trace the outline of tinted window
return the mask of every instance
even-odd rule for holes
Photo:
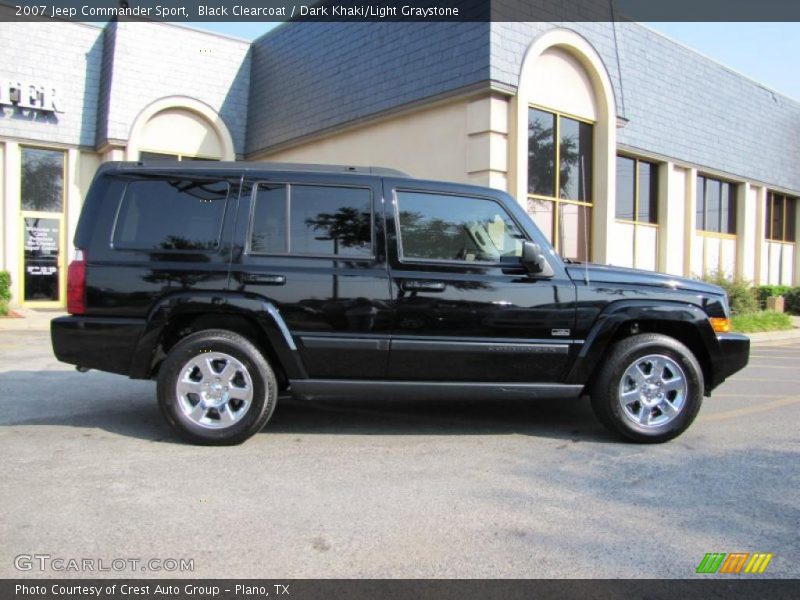
[[[616,197],[616,218],[623,220],[634,220],[635,189],[634,188],[635,160],[626,157],[618,156],[616,164],[617,184]]]
[[[583,201],[589,201],[591,196],[590,192],[592,185],[591,177],[592,173],[592,125],[564,117],[560,117],[560,140],[559,153],[560,171],[559,175],[560,187],[560,198]]]
[[[251,243],[251,251],[258,253],[279,254],[288,252],[287,227],[287,216],[286,185],[268,185],[260,184],[257,188],[252,224]]]
[[[22,148],[21,153],[22,172],[21,183],[21,210],[56,212],[62,212],[63,204],[64,152],[49,150],[29,148]]]
[[[258,185],[251,234],[251,251],[260,253],[363,257],[372,257],[372,227],[371,194],[369,189],[361,188],[301,185],[280,186]]]
[[[228,184],[224,182],[181,179],[160,179],[132,182],[127,186],[118,217],[113,240],[115,248],[143,250],[182,250],[186,251],[211,250],[218,246],[228,190]]]
[[[528,190],[530,194],[546,196],[555,196],[555,115],[550,113],[531,108],[529,109],[528,130],[529,143],[528,148]]]
[[[657,166],[643,161],[639,161],[639,183],[638,210],[639,212],[637,220],[649,223],[657,223],[657,205],[658,189]]]
[[[397,192],[400,238],[403,258],[447,260],[494,262],[500,261],[502,257],[519,257],[525,237],[502,207],[494,201],[475,198],[412,192]]]
[[[696,225],[697,229],[717,233],[736,234],[736,193],[737,189],[735,184],[729,183],[703,176],[697,176],[697,212]]]

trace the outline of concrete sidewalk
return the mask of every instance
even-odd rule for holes
[[[20,317],[0,317],[0,331],[49,331],[50,321],[56,317],[65,315],[65,312],[58,310],[39,310],[20,308],[13,308],[10,312]]]
[[[49,331],[50,319],[67,314],[61,311],[53,310],[40,310],[17,308],[12,311],[18,314],[21,318],[0,318],[0,331]],[[778,345],[785,342],[800,341],[800,317],[793,316],[794,328],[791,330],[748,334],[753,345],[767,345],[774,344]]]

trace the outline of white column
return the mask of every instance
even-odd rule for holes
[[[800,246],[800,217],[795,214],[795,235],[794,239],[796,240],[793,250],[793,271],[792,285],[795,286],[800,285],[800,259],[798,249]],[[763,236],[765,229],[764,225],[760,229]]]
[[[471,101],[467,106],[467,139],[466,168],[469,182],[502,190],[508,192],[508,140],[509,128],[508,123],[509,103],[507,98],[491,96]]]
[[[80,158],[81,154],[76,148],[72,148],[67,151],[67,156],[65,205],[65,221],[66,235],[64,252],[67,266],[74,258],[74,247],[73,241],[81,207],[80,172]]]
[[[751,193],[755,207],[754,213],[755,229],[754,233],[755,237],[754,242],[754,282],[758,285],[766,284],[769,276],[769,272],[768,263],[766,269],[763,268],[764,264],[766,248],[765,222],[766,214],[766,191],[764,187],[750,186]]]
[[[696,169],[686,169],[685,194],[684,233],[684,258],[683,263],[684,267],[683,271],[685,276],[692,276],[692,260],[693,254],[700,249],[697,247],[695,229],[696,225],[695,221],[696,217],[697,195],[696,185],[697,173]]]
[[[4,183],[5,179],[4,173],[5,171],[5,144],[0,141],[0,240],[4,239],[8,235],[5,228],[8,224],[5,217],[5,204],[6,192]],[[8,266],[6,262],[6,255],[4,243],[0,242],[0,270],[8,270]]]
[[[757,215],[757,203],[755,192],[748,182],[737,186],[736,209],[737,236],[736,241],[736,275],[749,282],[756,282],[756,276]]]
[[[11,306],[17,306],[22,303],[21,292],[21,279],[24,275],[22,264],[21,245],[21,234],[22,226],[20,214],[20,202],[21,190],[20,179],[21,169],[19,144],[15,142],[6,142],[3,164],[4,175],[3,180],[3,194],[5,199],[4,214],[4,255],[6,268],[11,273]]]
[[[678,275],[684,275],[685,229],[685,186],[683,173],[677,173],[673,162],[667,162],[659,164],[658,179],[659,190],[658,217],[658,270],[669,274]]]

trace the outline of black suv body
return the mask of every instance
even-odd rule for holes
[[[589,393],[598,417],[612,430],[633,441],[664,441],[681,433],[695,417],[703,397],[748,362],[749,339],[729,332],[729,310],[723,289],[701,282],[656,273],[562,261],[516,200],[501,191],[465,185],[417,180],[383,169],[240,163],[107,163],[98,172],[87,196],[75,238],[79,258],[69,266],[68,316],[52,320],[54,354],[63,362],[138,378],[157,378],[161,411],[183,436],[198,443],[237,444],[256,432],[269,420],[281,389],[301,398],[409,396],[468,398],[576,397]]]

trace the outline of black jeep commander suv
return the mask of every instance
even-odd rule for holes
[[[194,163],[111,163],[101,166],[90,189],[75,236],[76,260],[68,267],[68,316],[52,320],[52,342],[57,358],[82,370],[97,369],[139,378],[156,378],[159,404],[166,419],[185,439],[204,444],[235,444],[253,435],[271,418],[280,390],[298,397],[573,398],[589,393],[596,415],[611,431],[636,442],[664,442],[682,433],[697,415],[703,397],[749,361],[749,339],[730,332],[729,309],[723,289],[702,282],[642,271],[563,261],[517,202],[500,190],[413,179],[388,169],[268,164],[198,162]]]

